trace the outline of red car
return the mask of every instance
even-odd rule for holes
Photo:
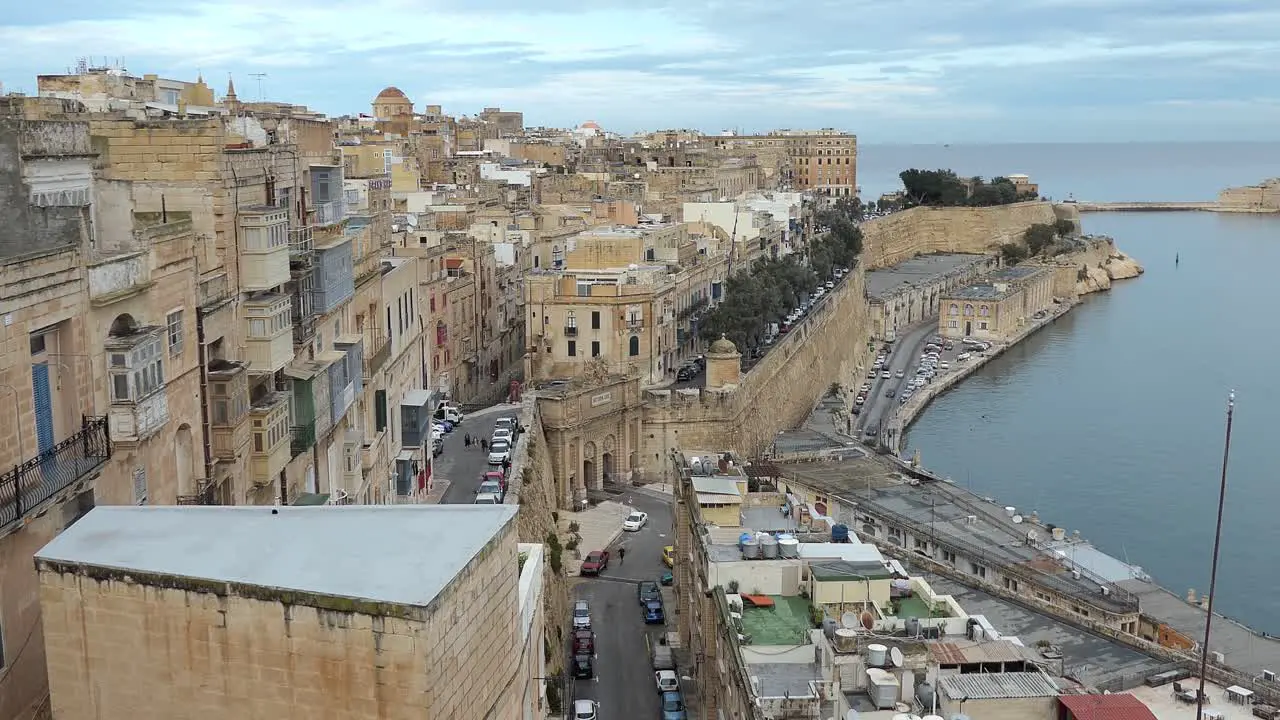
[[[575,630],[573,636],[573,655],[594,655],[594,633],[589,630]]]
[[[609,552],[605,550],[597,550],[589,552],[583,562],[579,573],[584,576],[593,575],[598,575],[607,568],[609,557]]]
[[[488,471],[483,474],[481,478],[481,482],[488,481],[492,481],[497,482],[504,492],[507,490],[507,484],[505,476],[502,472],[496,471]]]

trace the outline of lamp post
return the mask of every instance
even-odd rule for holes
[[[1203,720],[1203,709],[1205,697],[1206,674],[1213,615],[1213,606],[1216,593],[1216,584],[1227,480],[1227,472],[1229,459],[1235,395],[1233,389],[1228,396],[1224,447],[1221,471],[1219,493],[1211,567],[1211,574],[1206,614],[1205,634],[1201,652],[1197,698],[1196,720]]]

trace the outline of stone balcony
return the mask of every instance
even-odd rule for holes
[[[93,261],[88,264],[88,286],[90,303],[95,306],[102,307],[136,295],[145,291],[152,286],[150,257],[146,251],[135,251]]]

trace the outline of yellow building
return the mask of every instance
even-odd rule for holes
[[[334,507],[330,508],[97,508],[36,554],[54,717],[143,720],[198,715],[205,718],[325,715],[340,707],[349,718],[415,717],[512,720],[544,716],[543,546],[518,544],[513,506]],[[333,539],[341,538],[342,552],[331,552]]]
[[[551,270],[533,271],[525,283],[527,321],[530,349],[526,378],[538,380],[579,376],[589,364],[604,364],[610,373],[624,375],[638,374],[645,385],[659,382],[674,372],[692,341],[688,323],[691,312],[719,298],[728,267],[719,243],[690,235],[685,223],[589,230],[552,247]]]
[[[967,338],[995,342],[1005,342],[1024,329],[1036,314],[1051,309],[1053,302],[1053,270],[1049,268],[1019,266],[1005,269],[989,275],[979,282],[943,292],[940,297],[939,333],[945,338]]]
[[[857,194],[857,137],[834,129],[825,128],[820,130],[777,130],[764,135],[746,136],[735,135],[707,136],[702,139],[702,145],[720,149],[751,149],[760,153],[761,157],[774,156],[779,169],[778,180],[796,190],[814,190],[834,196],[853,196]]]
[[[381,91],[372,102],[372,109],[374,117],[380,120],[394,120],[406,116],[413,116],[413,103],[400,89],[393,86],[389,86]]]
[[[743,501],[747,491],[747,484],[745,476],[739,475],[732,477],[717,475],[713,476],[700,476],[692,479],[692,489],[696,496],[703,522],[721,527],[740,527]]]

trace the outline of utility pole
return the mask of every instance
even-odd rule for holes
[[[1227,481],[1227,473],[1230,449],[1235,395],[1233,389],[1228,395],[1225,437],[1215,532],[1212,556],[1209,595],[1206,610],[1206,626],[1201,652],[1197,698],[1196,720],[1203,720],[1203,709],[1205,697],[1206,674],[1214,603],[1216,592],[1216,584]]]
[[[250,73],[250,76],[256,79],[258,94],[258,101],[260,102],[264,101],[263,86],[263,79],[270,76],[266,73]]]

